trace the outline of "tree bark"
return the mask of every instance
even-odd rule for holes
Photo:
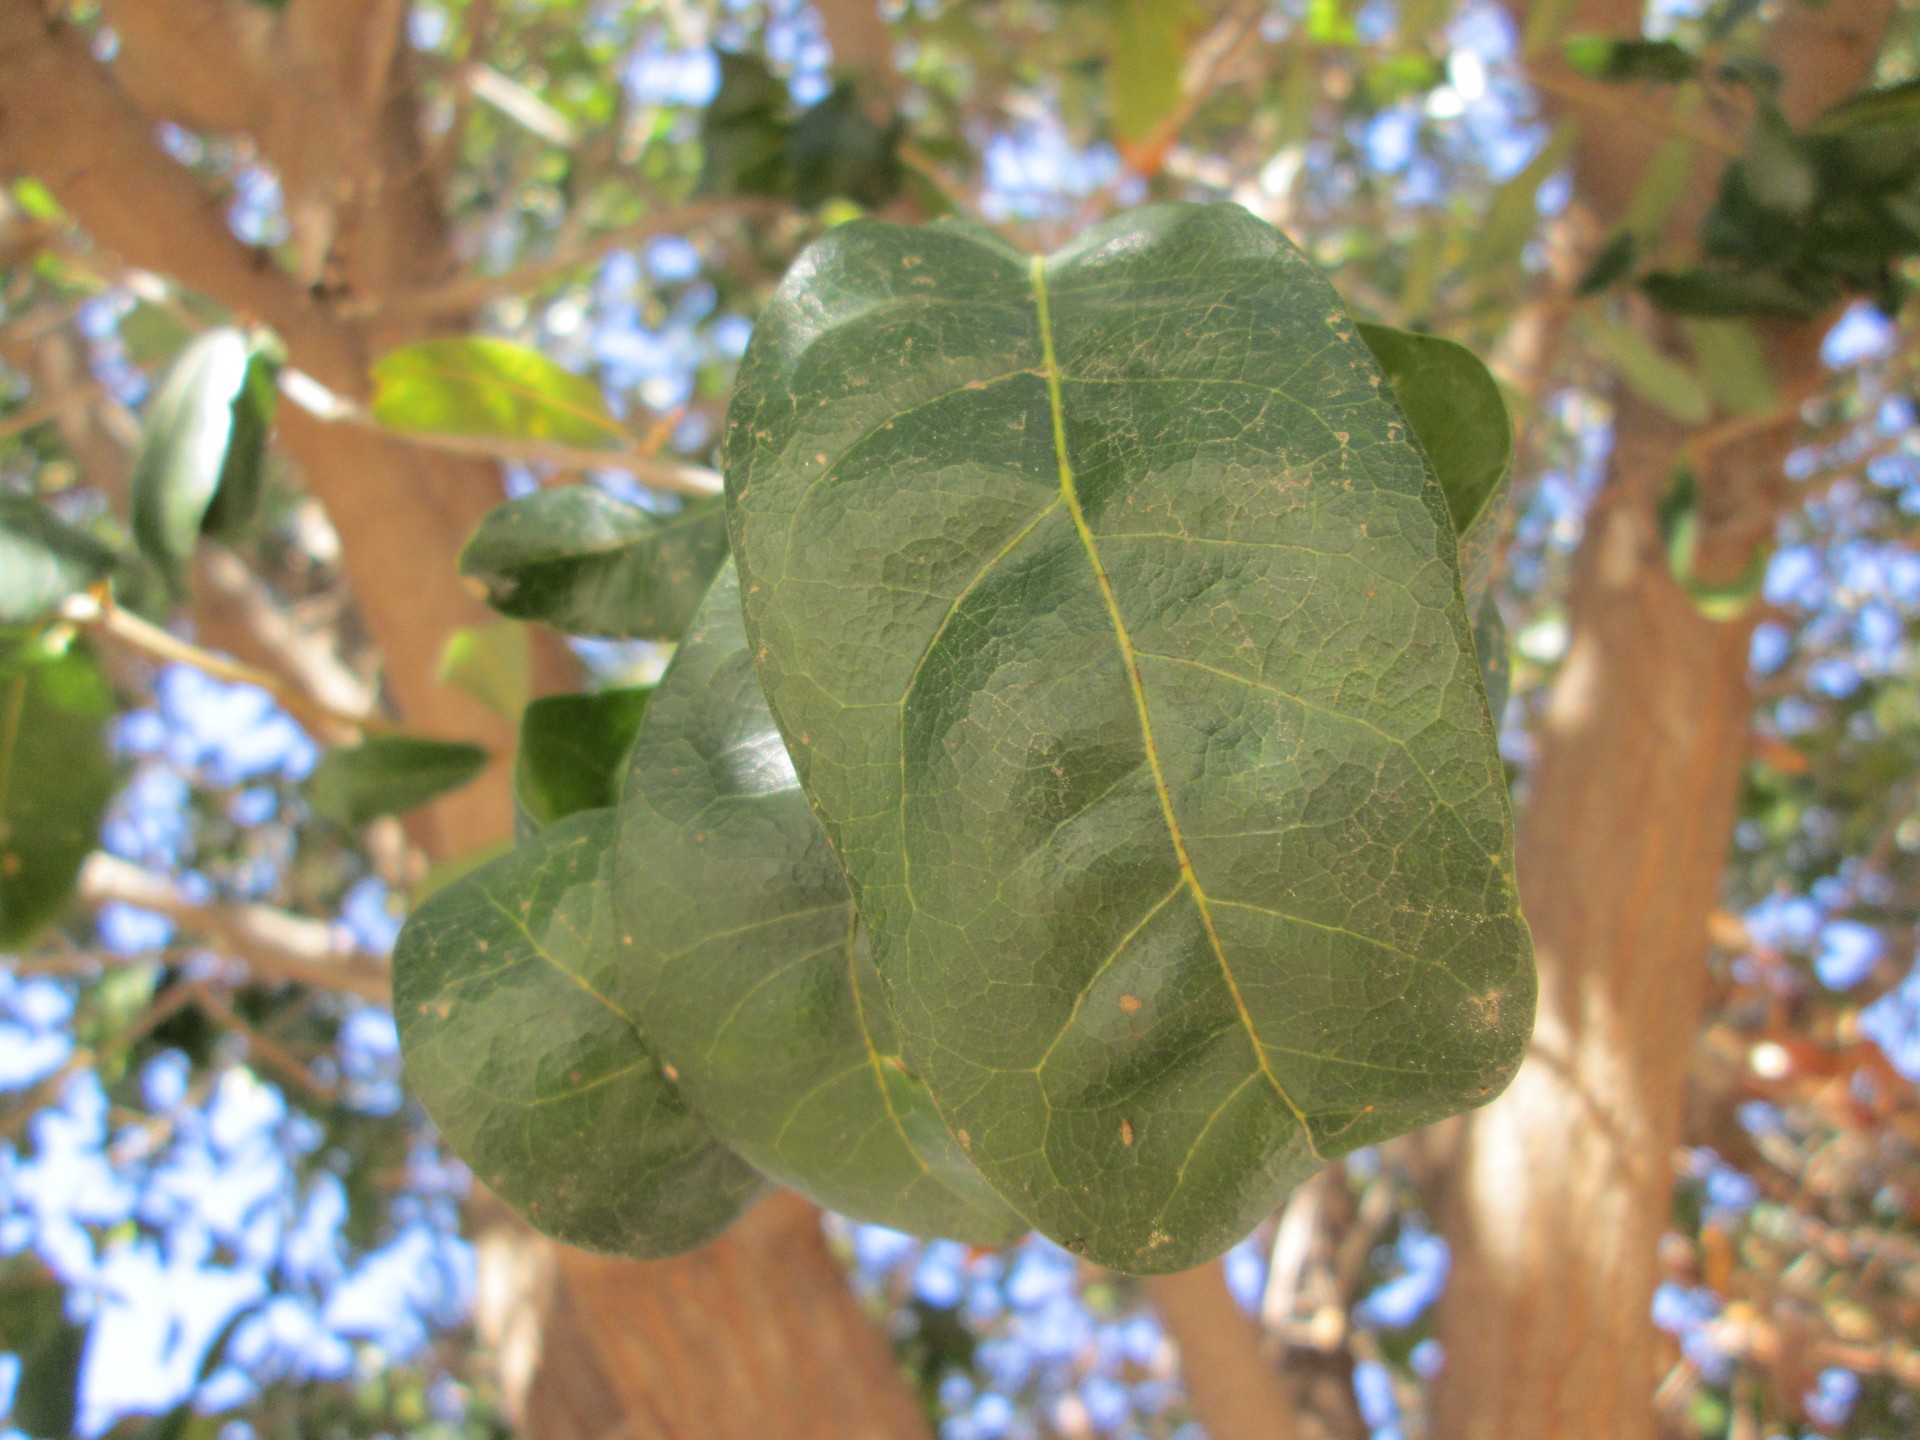
[[[1684,1081],[1704,1001],[1707,921],[1720,889],[1747,752],[1752,699],[1745,680],[1752,620],[1707,621],[1672,577],[1653,513],[1691,432],[1630,394],[1617,402],[1613,461],[1574,567],[1569,603],[1573,635],[1543,716],[1518,847],[1518,877],[1542,975],[1538,1021],[1528,1060],[1507,1093],[1471,1118],[1443,1218],[1454,1264],[1439,1323],[1447,1361],[1436,1402],[1435,1434],[1448,1440],[1648,1440],[1655,1434],[1656,1334],[1650,1321],[1658,1239],[1668,1223]],[[1799,425],[1791,412],[1705,457],[1701,574],[1732,577],[1772,530],[1784,488],[1782,467]],[[1883,0],[1859,0],[1783,18],[1788,116],[1799,123],[1858,86],[1867,72],[1889,9]],[[1585,142],[1576,163],[1578,191],[1609,219],[1636,186],[1646,141],[1614,130]],[[1782,394],[1793,395],[1818,378],[1820,325],[1779,325],[1766,329],[1766,350]],[[1712,196],[1711,174],[1696,181],[1696,194]]]
[[[1202,1423],[1209,1440],[1294,1440],[1299,1433],[1295,1399],[1289,1382],[1263,1352],[1257,1324],[1242,1311],[1226,1286],[1222,1267],[1218,1262],[1180,1273],[1149,1277],[1143,1284],[1163,1324],[1178,1346],[1190,1409]]]
[[[720,1242],[682,1260],[644,1264],[567,1252],[500,1214],[478,1228],[482,1293],[505,1299],[510,1323],[495,1335],[506,1359],[526,1362],[507,1388],[531,1437],[858,1436],[881,1440],[927,1440],[927,1426],[887,1347],[846,1286],[810,1205],[785,1195],[769,1201]],[[155,120],[89,52],[85,34],[45,18],[36,0],[0,0],[0,165],[41,179],[99,246],[269,324],[285,339],[294,364],[344,395],[364,397],[369,363],[380,349],[412,337],[402,322],[354,321],[345,303],[441,282],[453,268],[445,219],[427,186],[403,40],[389,57],[391,85],[372,97],[378,132],[355,191],[331,192],[348,212],[315,225],[325,253],[302,247],[301,260],[325,272],[302,281],[234,238],[210,195],[156,144]],[[508,833],[512,725],[435,679],[440,649],[453,629],[492,618],[459,584],[454,558],[476,522],[502,498],[494,465],[435,455],[283,406],[278,435],[340,533],[353,598],[384,657],[386,690],[409,727],[489,744],[499,759],[480,780],[424,811],[411,833],[431,856],[455,855]],[[353,53],[308,46],[297,84],[355,107],[369,98],[351,87],[380,36],[328,22],[351,10],[399,26],[405,7],[357,0],[307,0],[288,8]],[[250,67],[273,49],[255,7],[196,0],[145,0],[122,13],[179,12],[202,26],[247,26],[249,60],[227,79],[239,93],[196,100],[208,120],[292,91]],[[159,58],[141,69],[131,29],[121,59],[149,96],[184,94]],[[314,193],[329,193],[343,157],[313,159]],[[269,156],[300,129],[283,116],[260,141]],[[566,663],[564,647],[544,646],[549,681]],[[310,115],[317,134],[334,122]]]

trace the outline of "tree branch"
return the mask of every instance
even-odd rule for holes
[[[79,899],[94,907],[116,902],[163,915],[183,929],[206,936],[243,963],[259,980],[292,983],[351,994],[383,1004],[390,999],[390,975],[385,961],[347,945],[338,929],[327,922],[252,903],[201,903],[186,896],[175,881],[103,852],[94,852],[82,868],[78,888]]]
[[[1292,1388],[1262,1352],[1258,1327],[1241,1309],[1226,1287],[1222,1266],[1218,1262],[1181,1273],[1149,1277],[1144,1285],[1166,1329],[1179,1348],[1191,1408],[1211,1440],[1292,1440],[1300,1433]]]

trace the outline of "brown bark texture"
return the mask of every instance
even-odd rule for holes
[[[1542,976],[1537,1027],[1527,1062],[1506,1094],[1471,1118],[1444,1217],[1454,1265],[1439,1324],[1447,1361],[1436,1404],[1435,1434],[1443,1440],[1645,1440],[1659,1429],[1653,1402],[1659,1349],[1649,1310],[1658,1279],[1657,1243],[1668,1222],[1685,1079],[1704,1003],[1709,918],[1721,885],[1748,748],[1750,618],[1719,623],[1703,617],[1673,578],[1653,512],[1692,433],[1641,399],[1623,394],[1616,407],[1614,450],[1605,487],[1590,515],[1570,586],[1571,642],[1545,706],[1518,845],[1518,878]],[[1785,488],[1782,466],[1799,428],[1795,409],[1703,455],[1701,575],[1720,580],[1739,574],[1778,516]],[[1796,9],[1779,22],[1788,115],[1799,124],[1864,81],[1889,10],[1883,0],[1856,0],[1819,11]],[[1587,124],[1575,157],[1576,187],[1603,224],[1620,212],[1658,135],[1614,119]],[[1768,326],[1764,346],[1782,395],[1800,394],[1819,377],[1819,325]],[[1573,28],[1637,34],[1638,4],[1590,27],[1577,15]],[[1676,223],[1696,223],[1715,186],[1711,170],[1696,174],[1695,203]]]
[[[446,281],[453,268],[448,229],[425,158],[403,33],[404,5],[385,0],[304,0],[279,12],[234,0],[143,0],[112,6],[122,45],[112,68],[94,61],[84,34],[48,18],[35,0],[0,0],[0,167],[41,179],[102,251],[196,289],[277,330],[297,367],[347,397],[365,398],[370,361],[419,332],[354,319],[374,300]],[[885,1343],[849,1290],[810,1205],[786,1195],[769,1200],[727,1237],[692,1257],[649,1264],[590,1256],[558,1247],[481,1204],[483,1325],[505,1362],[509,1410],[531,1440],[841,1436],[925,1440],[928,1428]],[[508,833],[512,725],[435,678],[440,650],[452,630],[492,618],[459,584],[454,558],[476,522],[502,498],[493,463],[439,455],[282,406],[278,437],[341,535],[349,584],[369,632],[383,653],[386,694],[409,729],[489,744],[498,759],[481,780],[427,810],[411,832],[430,857],[454,856]],[[233,237],[215,200],[156,143],[159,119],[250,133],[284,180],[299,275]],[[566,675],[563,647],[537,648],[545,686]],[[420,324],[451,325],[463,317],[435,313]]]

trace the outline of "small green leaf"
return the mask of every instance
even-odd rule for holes
[[[570,634],[670,640],[680,637],[727,551],[724,506],[719,498],[691,502],[677,514],[659,515],[588,486],[567,486],[542,491],[501,506],[487,515],[459,557],[461,573],[482,583],[490,606],[508,616],[543,622]]]
[[[49,636],[15,632],[0,635],[0,948],[17,949],[63,911],[85,857],[94,848],[100,825],[117,786],[117,774],[103,733],[114,709],[111,691],[87,650],[78,642],[63,644]]]
[[[530,348],[489,337],[460,337],[425,341],[390,352],[374,365],[373,414],[384,424],[400,430],[550,442],[581,448],[628,449],[632,439],[608,409],[597,385]]]
[[[486,749],[471,744],[392,734],[370,735],[356,745],[328,750],[307,781],[307,796],[315,814],[355,828],[385,815],[405,813],[468,783],[483,769],[489,757]]]
[[[1692,176],[1694,141],[1686,136],[1671,136],[1661,142],[1654,152],[1621,219],[1622,230],[1650,244],[1655,243],[1667,219],[1693,182]]]
[[[653,692],[650,688],[629,687],[539,698],[527,705],[521,719],[513,781],[516,805],[534,827],[545,826],[577,812],[614,806],[625,771],[626,758]]]
[[[185,347],[149,406],[130,484],[133,534],[142,551],[162,573],[176,596],[184,594],[196,542],[202,533],[231,537],[251,523],[261,501],[267,437],[275,407],[275,381],[283,356],[277,342],[263,332],[221,327],[204,334]]]
[[[65,1287],[32,1258],[18,1255],[0,1267],[0,1352],[12,1354],[19,1361],[8,1418],[10,1430],[49,1440],[73,1434],[80,1369],[86,1338],[86,1328],[67,1319]]]
[[[1838,135],[1890,129],[1910,134],[1920,126],[1920,78],[1885,88],[1860,92],[1832,106],[1813,122],[1807,133],[1821,136]]]
[[[1439,480],[1456,533],[1466,537],[1494,501],[1508,477],[1513,455],[1513,428],[1499,386],[1483,361],[1466,347],[1442,337],[1362,322],[1357,330],[1389,382]]]
[[[1812,293],[1779,274],[1766,270],[1696,270],[1651,273],[1640,280],[1640,288],[1657,307],[1672,313],[1707,318],[1725,318],[1756,315],[1774,315],[1801,319],[1812,318],[1838,298],[1838,291],[1829,294]]]
[[[1693,54],[1673,41],[1588,35],[1571,37],[1565,42],[1564,51],[1568,64],[1578,72],[1599,80],[1617,83],[1636,82],[1678,83],[1696,77],[1701,64]]]
[[[649,1038],[689,1101],[733,1148],[772,1178],[858,1220],[984,1244],[1005,1243],[1025,1228],[972,1168],[919,1083],[907,1074],[845,879],[802,791],[755,679],[740,616],[738,582],[726,566],[663,679],[635,745],[620,814],[616,909],[627,950],[614,997],[643,1020]]]
[[[1710,417],[1712,406],[1707,391],[1690,369],[1658,350],[1635,331],[1591,312],[1583,319],[1587,339],[1616,372],[1623,383],[1639,397],[1684,424],[1701,425]]]
[[[854,82],[842,82],[797,118],[788,135],[786,157],[794,199],[811,210],[839,197],[870,209],[885,205],[899,190],[903,174],[894,150],[901,132],[897,124],[883,128],[871,118]]]
[[[1577,283],[1574,292],[1576,298],[1587,298],[1604,291],[1631,272],[1637,255],[1637,239],[1632,231],[1623,229],[1615,234],[1595,257]]]
[[[532,656],[530,639],[525,626],[511,619],[480,626],[459,628],[449,638],[440,657],[437,679],[467,692],[503,718],[514,719],[525,707],[531,692]]]
[[[1695,565],[1699,539],[1698,488],[1693,469],[1683,464],[1675,469],[1667,489],[1656,508],[1656,520],[1674,577],[1704,618],[1717,621],[1737,620],[1762,592],[1772,553],[1771,545],[1757,546],[1740,575],[1726,582],[1705,581],[1697,575]]]
[[[1806,216],[1819,196],[1820,186],[1815,157],[1810,147],[1796,134],[1775,105],[1762,106],[1749,137],[1747,152],[1740,163],[1741,176],[1750,194],[1764,209],[1797,218]]]
[[[1182,97],[1182,72],[1197,11],[1191,0],[1109,0],[1110,50],[1108,85],[1115,135],[1123,144],[1138,145],[1153,139],[1159,127],[1176,109]]]
[[[1697,373],[1715,401],[1731,415],[1766,414],[1777,408],[1780,396],[1760,340],[1752,325],[1743,319],[1715,320],[1689,318],[1679,322],[1697,360]]]
[[[610,914],[612,811],[573,814],[420,903],[403,929],[394,954],[394,1008],[410,1084],[452,1148],[488,1187],[543,1232],[584,1248],[641,1257],[665,1256],[693,1248],[718,1234],[766,1189],[765,1182],[695,1117],[650,1052],[636,1017],[615,999],[621,961]]]
[[[701,120],[701,151],[704,158],[699,190],[712,194],[783,196],[791,190],[786,147],[791,128],[789,91],[757,55],[718,51],[720,83]]]
[[[113,549],[87,531],[63,521],[33,497],[0,490],[0,625],[15,625],[39,619],[56,610],[65,599],[107,578],[117,568],[119,558]]]

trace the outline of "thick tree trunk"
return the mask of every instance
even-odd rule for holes
[[[1646,403],[1626,395],[1617,407],[1613,464],[1576,561],[1569,604],[1573,635],[1543,717],[1519,844],[1517,873],[1542,975],[1538,1022],[1528,1061],[1505,1096],[1471,1118],[1444,1218],[1455,1261],[1439,1324],[1447,1362],[1437,1399],[1435,1434],[1445,1440],[1643,1440],[1655,1434],[1656,1335],[1650,1317],[1659,1239],[1668,1222],[1683,1086],[1703,1004],[1708,917],[1719,894],[1747,751],[1752,700],[1745,682],[1751,621],[1709,622],[1674,581],[1653,516],[1689,433]],[[1703,467],[1703,576],[1737,575],[1776,519],[1798,415],[1787,414],[1712,452]],[[1889,12],[1884,0],[1863,0],[1777,21],[1789,116],[1800,124],[1863,81]],[[1579,187],[1604,222],[1633,191],[1647,142],[1614,129],[1585,139],[1577,165]],[[1782,394],[1798,394],[1819,375],[1818,325],[1770,327],[1765,347]],[[1712,196],[1711,174],[1699,177],[1698,196]]]
[[[873,1440],[927,1440],[927,1426],[885,1343],[846,1286],[810,1205],[785,1195],[768,1201],[723,1240],[686,1259],[645,1265],[567,1252],[496,1212],[479,1230],[482,1292],[505,1306],[497,1338],[527,1433],[536,1437],[869,1437]],[[249,47],[203,53],[193,74],[134,64],[135,27],[122,37],[129,78],[150,111],[90,56],[84,34],[45,19],[37,0],[0,0],[0,165],[41,179],[100,246],[130,262],[172,277],[276,328],[296,365],[346,395],[363,396],[370,358],[405,334],[372,332],[331,309],[329,287],[345,283],[375,294],[441,279],[451,268],[445,223],[423,183],[411,101],[349,88],[345,99],[378,119],[372,182],[348,216],[317,228],[337,249],[314,260],[328,269],[326,286],[311,290],[233,237],[212,198],[155,143],[154,120],[185,93],[230,124],[253,104],[286,102],[285,77],[249,68],[275,53],[260,10],[235,0],[145,0],[122,12],[161,36],[238,27]],[[386,688],[409,728],[480,740],[503,758],[479,781],[432,808],[413,832],[430,855],[455,855],[508,832],[511,725],[435,679],[438,653],[452,629],[490,618],[458,581],[454,557],[479,518],[501,498],[494,466],[437,456],[283,406],[279,437],[343,537],[346,568],[358,608],[384,656]],[[399,26],[404,5],[305,0],[284,12],[368,49],[327,65],[316,40],[302,48],[299,86],[324,103],[330,76],[362,84],[382,37],[335,21],[351,12]],[[271,151],[276,134],[343,134],[336,116],[314,116],[310,133],[282,114],[260,139]],[[402,42],[385,59],[398,86],[408,63]],[[329,178],[346,157],[311,154],[305,154]],[[196,87],[231,82],[234,93],[212,97]],[[198,28],[169,31],[162,10]]]

